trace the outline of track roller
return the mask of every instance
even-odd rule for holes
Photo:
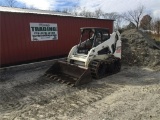
[[[91,61],[91,64],[90,62],[89,67],[91,72],[92,78],[99,79],[104,77],[108,75],[110,75],[116,73],[120,71],[121,67],[120,59],[112,57],[109,58],[105,60],[95,60]]]

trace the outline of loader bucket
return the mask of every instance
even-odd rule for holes
[[[90,69],[78,67],[78,66],[71,64],[68,63],[63,61],[59,61],[57,62],[56,62],[47,70],[45,75],[48,77],[53,78],[51,79],[56,80],[62,83],[65,83],[72,86],[77,86],[88,83],[91,81],[92,81],[91,72],[90,74]]]

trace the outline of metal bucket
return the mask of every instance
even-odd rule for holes
[[[58,61],[54,63],[51,67],[51,68],[46,71],[46,76],[47,76],[62,83],[65,83],[72,86],[77,86],[88,83],[93,80],[92,79],[90,69],[86,68],[82,68],[77,66],[78,65],[69,64],[66,62],[60,61]]]

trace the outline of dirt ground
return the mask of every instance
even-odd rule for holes
[[[1,73],[0,88],[0,120],[65,120],[160,120],[160,71],[153,71],[147,68],[129,67],[123,66],[121,72],[118,73],[99,80],[94,80],[90,83],[77,88],[67,86],[67,85],[59,83],[48,78],[43,77],[44,72],[48,69],[45,67],[39,67],[32,69],[10,72],[8,71]]]

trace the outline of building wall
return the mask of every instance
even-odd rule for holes
[[[38,59],[51,57],[63,55],[68,54],[68,53],[72,46],[79,43],[80,33],[80,28],[83,27],[100,27],[109,28],[112,34],[113,26],[113,21],[111,20],[103,20],[84,18],[61,16],[45,15],[26,13],[18,13],[4,12],[0,12],[1,26],[1,37],[0,41],[1,47],[0,53],[1,61],[1,65],[12,64],[16,64],[22,62],[33,60],[38,60]],[[57,23],[58,29],[58,40],[38,41],[31,41],[30,28],[30,24],[31,22],[36,23]]]

